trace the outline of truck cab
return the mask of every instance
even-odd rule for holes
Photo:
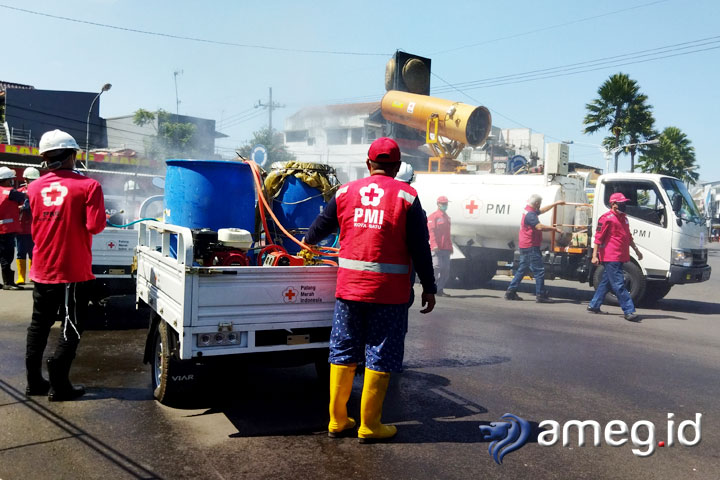
[[[617,173],[604,175],[598,179],[594,202],[593,225],[597,225],[598,219],[610,209],[609,198],[612,193],[621,192],[629,199],[626,212],[632,235],[643,256],[639,261],[631,251],[631,260],[625,269],[626,283],[633,298],[643,298],[647,304],[664,297],[673,285],[702,282],[710,278],[711,268],[707,263],[706,232],[705,220],[700,214],[684,183],[679,179],[663,175],[640,173],[636,174]],[[593,280],[598,279],[596,270]]]

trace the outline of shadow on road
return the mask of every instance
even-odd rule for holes
[[[704,302],[692,300],[672,299],[663,299],[657,303],[654,309],[662,311],[697,314],[702,315],[716,315],[720,314],[720,303],[714,302]]]
[[[230,437],[244,437],[326,435],[328,418],[328,384],[318,379],[312,367],[280,369],[250,367],[244,376],[227,376],[224,388],[213,391],[204,391],[203,398],[196,401],[210,407],[199,415],[223,413],[238,431]],[[416,370],[407,370],[392,376],[383,410],[383,422],[398,425],[399,432],[393,443],[484,443],[479,427],[482,421],[476,417],[487,413],[487,409],[476,399],[467,399],[449,389],[450,382],[446,377]],[[360,401],[363,383],[363,369],[359,368],[353,386],[353,391],[348,404],[349,415],[359,420]],[[510,360],[502,356],[478,361],[473,365],[486,365]],[[435,362],[439,366],[468,366],[468,361],[456,362]],[[421,364],[426,367],[434,362],[429,361]],[[353,436],[339,441],[353,441]]]
[[[98,304],[91,304],[89,311],[89,321],[86,329],[91,330],[121,330],[147,328],[149,324],[150,310],[146,305],[136,310],[134,295],[120,295],[107,297]]]

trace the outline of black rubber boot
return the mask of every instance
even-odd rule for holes
[[[3,285],[2,288],[4,290],[23,290],[23,287],[19,286],[14,283],[14,273],[9,266],[2,270]]]
[[[73,386],[69,379],[69,373],[71,361],[49,358],[47,362],[50,381],[50,389],[48,395],[49,401],[71,401],[85,394],[85,389],[83,385]]]
[[[50,385],[49,381],[43,378],[41,369],[42,361],[42,357],[37,358],[33,357],[34,358],[26,358],[27,384],[25,392],[26,396],[43,395],[47,395],[49,391]]]

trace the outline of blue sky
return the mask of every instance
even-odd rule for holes
[[[176,110],[174,71],[183,70],[177,79],[181,113],[218,120],[218,129],[231,136],[218,144],[229,150],[250,140],[252,132],[267,125],[267,111],[252,108],[260,100],[267,103],[268,87],[272,87],[274,100],[286,106],[273,113],[273,126],[281,129],[283,119],[305,105],[379,100],[384,92],[384,67],[396,48],[432,58],[432,93],[443,98],[488,106],[493,114],[493,124],[502,128],[527,127],[545,134],[547,141],[575,140],[570,159],[604,168],[603,158],[597,148],[579,143],[598,144],[604,135],[582,135],[585,105],[595,97],[598,87],[611,75],[622,71],[638,82],[653,107],[658,129],[674,125],[686,133],[695,148],[702,180],[720,180],[720,164],[715,144],[720,106],[717,77],[720,70],[720,3],[716,0],[531,1],[495,2],[457,0],[453,2],[324,1],[305,2],[78,0],[0,0],[0,14],[6,55],[0,74],[0,80],[30,84],[43,89],[97,91],[107,81],[114,87],[101,98],[101,116],[108,117],[130,114],[138,108]],[[447,83],[457,84],[594,61],[609,57],[608,64],[552,72],[549,78],[516,77],[448,91]],[[91,23],[239,45],[227,45],[138,33],[18,11],[7,6]],[[620,169],[629,169],[629,157],[621,158]],[[646,56],[619,57],[644,50]]]

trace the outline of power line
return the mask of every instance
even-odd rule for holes
[[[335,55],[376,56],[388,56],[392,54],[388,53],[379,53],[357,52],[324,50],[302,49],[278,47],[264,45],[246,44],[231,42],[214,40],[150,31],[101,23],[56,15],[0,4],[0,8],[12,10],[30,14],[64,21],[129,32],[153,36],[210,44],[253,49],[258,49],[296,53],[324,54]]]
[[[527,81],[581,73],[607,68],[657,60],[709,50],[720,48],[720,45],[708,48],[698,48],[710,45],[720,44],[720,36],[714,36],[687,42],[679,43],[655,48],[581,62],[542,69],[464,82],[455,83],[453,86],[469,89],[503,85],[520,82],[515,80]],[[452,87],[441,87],[433,92],[439,93],[452,90]],[[663,54],[684,50],[684,52],[668,55]],[[560,75],[554,75],[559,72],[567,72]]]
[[[515,34],[497,38],[462,46],[444,50],[432,53],[431,55],[446,53],[487,44],[499,41],[506,40],[541,32],[588,21],[625,12],[636,9],[667,2],[669,0],[660,0],[631,7],[593,16],[578,19],[563,23],[553,25]]]

